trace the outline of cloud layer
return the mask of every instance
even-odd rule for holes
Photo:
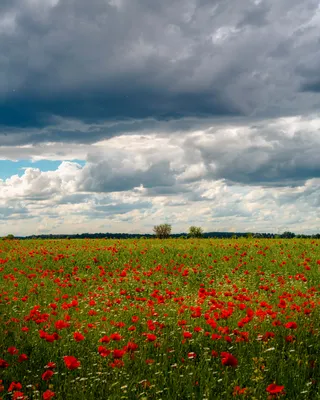
[[[0,160],[61,160],[59,168],[48,171],[27,167],[23,173],[4,179],[0,169],[0,234],[6,234],[9,226],[13,233],[106,231],[151,232],[153,224],[171,222],[176,231],[186,230],[190,224],[200,224],[207,230],[236,230],[316,232],[319,226],[318,218],[320,166],[318,153],[320,142],[320,75],[319,36],[320,8],[317,0],[252,0],[235,2],[230,0],[163,0],[159,2],[142,0],[1,0],[0,8]]]

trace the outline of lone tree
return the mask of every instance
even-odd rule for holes
[[[189,236],[191,238],[201,238],[203,235],[203,231],[201,227],[191,226],[189,229],[188,237]]]
[[[154,226],[153,230],[156,236],[161,239],[164,239],[169,237],[171,232],[171,225],[167,224],[163,224],[155,226]]]

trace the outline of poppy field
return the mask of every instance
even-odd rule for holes
[[[159,239],[115,240],[0,240],[0,399],[42,399],[47,400],[100,399],[320,399],[320,246],[318,240],[293,239],[289,240],[225,239]]]

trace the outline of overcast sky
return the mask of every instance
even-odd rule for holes
[[[114,232],[151,233],[153,225],[171,222],[174,233],[186,231],[191,224],[201,226],[205,231],[280,232],[288,230],[298,233],[318,233],[320,229],[320,0],[0,0],[0,235],[11,233],[18,235],[49,233]]]

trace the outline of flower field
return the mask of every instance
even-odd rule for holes
[[[194,240],[174,239],[166,240],[52,240],[0,241],[0,399],[7,399],[225,399],[320,399],[320,246],[318,240],[266,240],[244,239],[234,240],[206,239]]]

